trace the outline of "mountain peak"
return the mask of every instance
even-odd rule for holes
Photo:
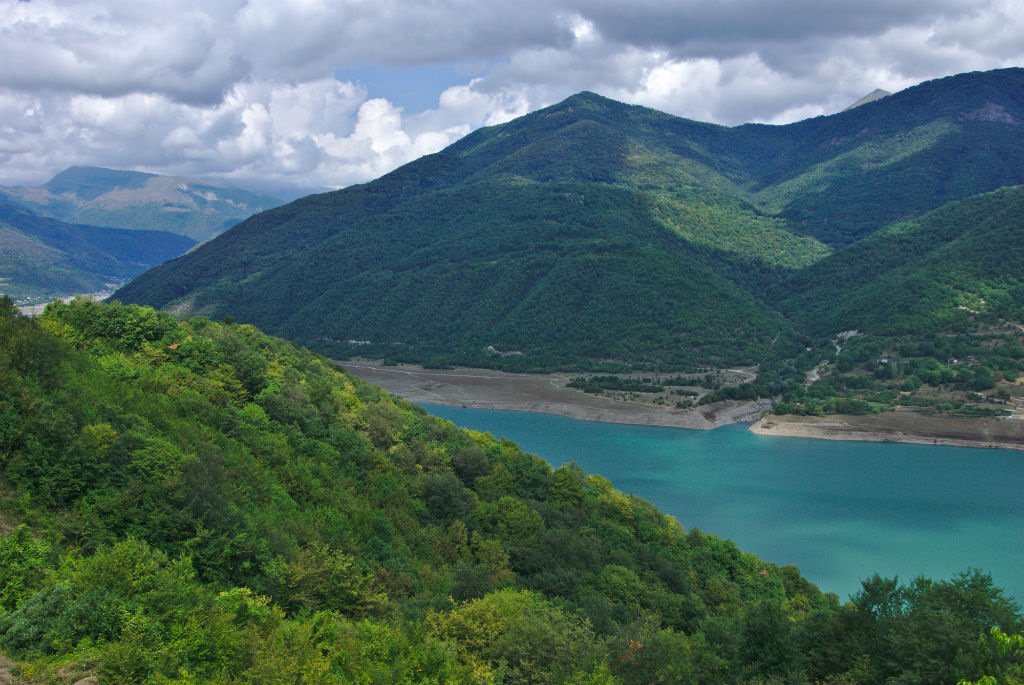
[[[88,166],[72,166],[53,177],[44,187],[51,192],[58,195],[68,193],[76,195],[87,200],[94,199],[103,193],[115,188],[140,188],[155,174]]]
[[[582,91],[568,97],[563,100],[540,111],[546,114],[557,114],[563,112],[573,111],[575,109],[606,109],[613,106],[624,107],[629,106],[624,103],[611,99],[590,91]]]
[[[877,88],[870,93],[866,95],[847,107],[843,111],[848,111],[860,106],[886,97],[892,94],[891,92]]]
[[[568,103],[576,101],[581,102],[597,102],[601,103],[612,102],[618,102],[606,97],[591,91],[581,91],[563,100],[563,103]]]

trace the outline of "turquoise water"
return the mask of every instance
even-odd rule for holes
[[[462,426],[508,438],[556,466],[573,460],[589,473],[598,473],[612,481],[618,489],[645,498],[684,524],[734,540],[740,548],[779,565],[794,564],[824,591],[836,592],[842,601],[860,588],[860,581],[875,572],[907,581],[921,574],[939,580],[972,567],[990,572],[996,585],[1024,602],[1024,453],[1016,451],[882,443],[850,442],[759,436],[738,425],[707,431],[588,422],[544,414],[423,405],[429,412]]]

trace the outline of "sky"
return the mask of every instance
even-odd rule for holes
[[[70,165],[91,165],[215,179],[280,196],[368,181],[422,155],[438,151],[478,127],[501,123],[585,90],[685,117],[732,126],[751,121],[780,124],[839,111],[875,88],[896,91],[929,79],[970,71],[1024,65],[1024,0],[464,0],[0,0],[0,185],[38,185]]]

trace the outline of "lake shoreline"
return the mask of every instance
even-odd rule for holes
[[[338,362],[346,371],[393,394],[414,403],[438,404],[468,408],[522,411],[558,415],[581,420],[623,424],[660,426],[701,430],[708,430],[737,423],[754,422],[770,408],[768,400],[747,402],[731,401],[683,409],[637,401],[629,401],[591,394],[566,386],[574,374],[563,373],[541,374],[512,373],[482,369],[463,368],[447,370],[425,369],[416,365],[384,366],[378,363],[361,361],[357,362]]]
[[[933,416],[909,412],[887,412],[880,414],[858,416],[846,415],[818,416],[766,415],[751,425],[748,430],[758,435],[851,441],[890,442],[967,447],[1024,450],[1024,421],[1010,419]]]
[[[766,414],[771,404],[766,400],[751,402],[722,402],[685,409],[679,409],[638,401],[628,401],[590,394],[566,386],[571,374],[527,374],[465,368],[447,370],[427,369],[414,365],[384,366],[378,362],[338,362],[350,373],[411,402],[481,409],[534,412],[596,422],[706,430],[739,423],[748,423],[750,431],[758,435],[853,441],[890,442],[1024,450],[1024,420],[930,416],[909,412],[891,412],[861,416],[838,415],[822,417]]]

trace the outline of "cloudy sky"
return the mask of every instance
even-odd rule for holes
[[[423,154],[436,151],[477,127],[505,121],[583,90],[701,120],[733,125],[751,121],[782,123],[835,112],[877,87],[895,91],[928,79],[966,71],[1024,65],[1024,0],[465,0],[0,0],[0,185],[37,185],[72,163],[224,179],[249,188],[273,190],[339,187],[370,179]]]

